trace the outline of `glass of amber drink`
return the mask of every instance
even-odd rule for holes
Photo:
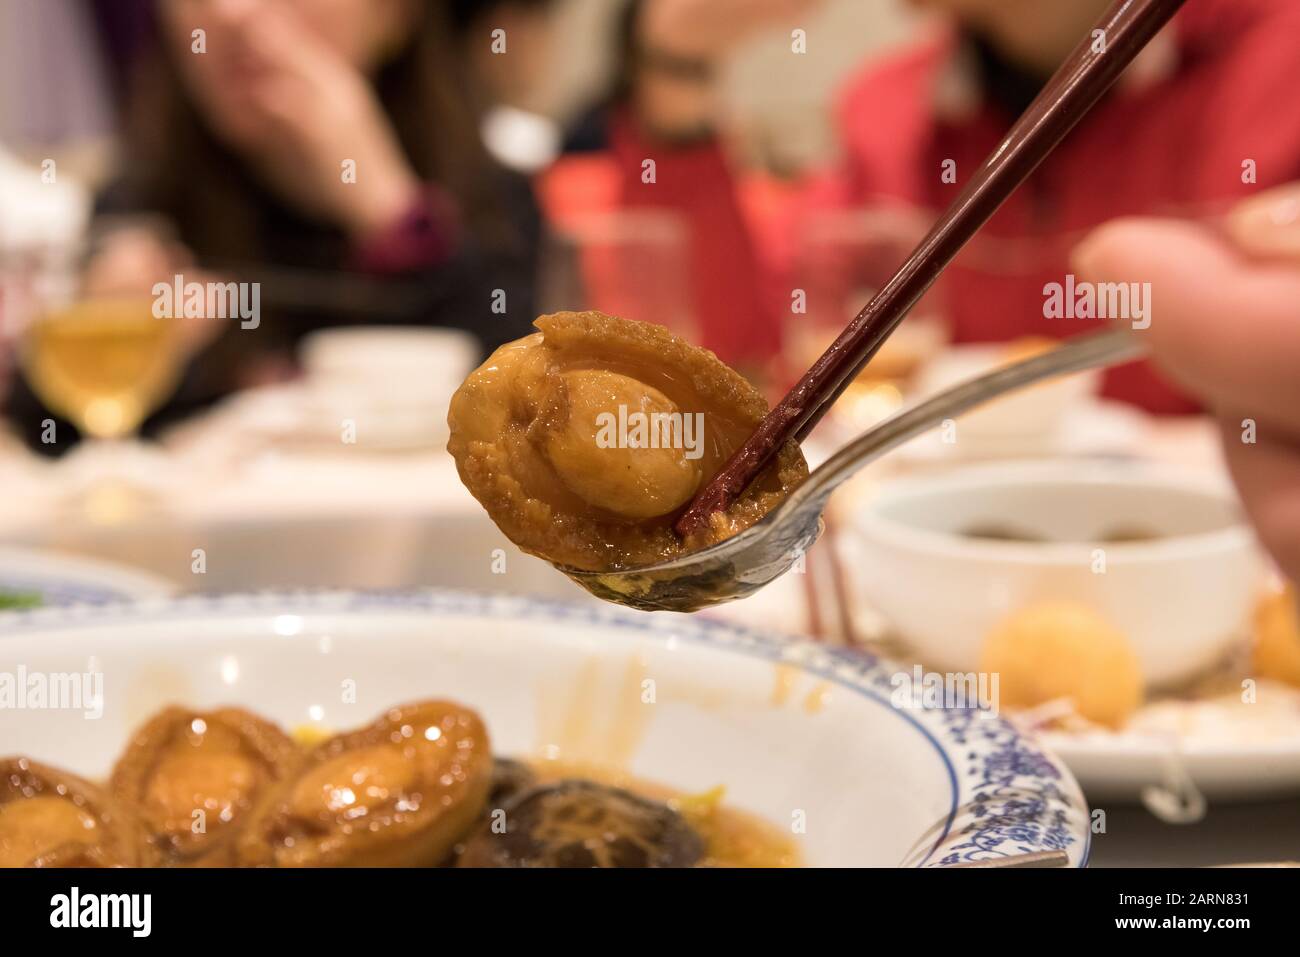
[[[156,317],[153,290],[158,283],[172,284],[170,256],[171,241],[164,227],[152,217],[111,217],[96,223],[83,243],[50,252],[36,275],[34,304],[20,344],[20,359],[28,384],[49,410],[71,421],[85,437],[95,440],[116,440],[134,437],[147,417],[163,403],[176,385],[182,358],[179,324],[176,319]]]
[[[106,440],[128,438],[136,434],[146,417],[165,400],[175,384],[178,369],[175,321],[155,318],[149,297],[116,295],[81,299],[43,311],[27,328],[22,347],[22,362],[28,382],[49,409],[71,420],[86,437]]]
[[[77,459],[94,459],[86,506],[108,499],[107,488],[133,484],[120,481],[126,442],[137,435],[148,416],[164,403],[176,386],[184,358],[179,320],[156,317],[152,289],[156,282],[170,281],[162,265],[148,264],[127,282],[124,269],[122,283],[93,279],[96,257],[110,236],[128,227],[118,222],[113,228],[96,230],[84,244],[48,252],[33,279],[34,297],[18,339],[18,360],[28,386],[50,412],[71,422],[85,440],[76,452]],[[133,227],[137,238],[147,226],[142,223]],[[63,435],[50,438],[63,445]]]

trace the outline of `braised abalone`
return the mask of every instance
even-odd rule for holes
[[[79,777],[25,758],[18,757],[0,760],[0,867],[90,867],[146,865],[156,863],[141,829],[126,808],[117,807],[103,789]]]
[[[109,786],[118,803],[134,808],[146,831],[150,843],[166,864],[231,864],[232,843],[256,800],[292,772],[301,759],[299,747],[278,727],[246,711],[232,708],[203,712],[174,707],[160,712],[136,732],[115,768]]]
[[[653,564],[732,536],[762,518],[808,475],[799,446],[791,441],[730,509],[713,515],[708,527],[682,540],[672,525],[697,492],[754,430],[768,410],[759,391],[708,351],[695,347],[656,325],[625,320],[595,312],[565,312],[538,318],[537,333],[499,348],[457,391],[449,408],[450,444],[462,480],[508,537],[526,551],[567,569],[606,571]]]
[[[479,815],[492,784],[493,762],[484,725],[474,712],[448,701],[430,701],[391,709],[368,727],[329,739],[310,752],[301,767],[261,803],[239,841],[238,862],[244,865],[305,866],[429,866],[442,862]]]

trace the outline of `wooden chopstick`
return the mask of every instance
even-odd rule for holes
[[[710,514],[727,509],[788,440],[802,441],[965,244],[1114,83],[1141,50],[1184,4],[1185,0],[1118,0],[1072,53],[888,283],[870,301],[709,482],[699,492],[674,526],[683,537],[707,524]]]

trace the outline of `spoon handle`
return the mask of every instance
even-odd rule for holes
[[[779,521],[813,506],[820,513],[831,492],[871,461],[939,424],[1002,395],[1041,381],[1085,370],[1109,366],[1141,357],[1146,347],[1130,329],[1120,328],[1078,337],[1050,351],[995,370],[942,392],[881,422],[838,451],[811,474],[782,506]]]

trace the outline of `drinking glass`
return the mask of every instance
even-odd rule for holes
[[[153,282],[171,282],[172,276],[138,277],[131,285],[85,281],[97,256],[120,230],[156,230],[153,220],[132,220],[100,225],[79,244],[37,251],[31,258],[27,314],[18,335],[18,364],[30,388],[48,409],[72,422],[84,438],[59,474],[64,485],[60,503],[66,519],[83,519],[97,525],[116,525],[136,520],[160,503],[154,487],[161,483],[158,455],[132,442],[147,417],[164,403],[177,385],[184,359],[180,319],[154,316]]]
[[[97,441],[123,440],[136,435],[145,419],[167,399],[177,382],[181,361],[179,319],[155,317],[153,295],[147,291],[102,291],[87,287],[83,280],[88,263],[121,229],[154,229],[150,221],[119,222],[99,229],[81,247],[49,251],[37,272],[33,314],[22,333],[19,349],[23,372],[33,391],[49,409],[72,421],[84,436]],[[159,276],[157,280],[170,282],[171,276]]]
[[[565,217],[546,249],[541,296],[542,312],[594,309],[606,313],[660,324],[689,341],[698,341],[699,331],[692,305],[687,229],[678,216],[664,210],[635,209],[591,211]]]

